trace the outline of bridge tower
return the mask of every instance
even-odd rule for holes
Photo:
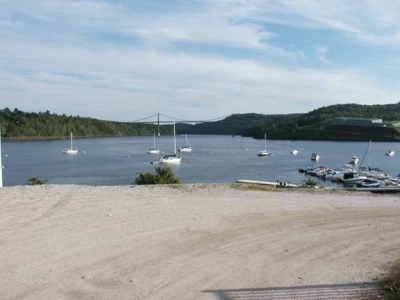
[[[157,117],[158,115],[157,120],[157,132],[158,130],[157,135],[160,136],[160,128],[159,117],[160,113],[157,113]]]

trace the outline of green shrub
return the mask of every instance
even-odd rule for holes
[[[307,179],[303,181],[303,183],[302,187],[311,188],[315,187],[317,183],[316,181],[309,177],[307,177]]]
[[[175,175],[169,167],[163,167],[157,166],[155,169],[155,174],[150,173],[146,172],[140,173],[138,177],[135,180],[135,184],[139,185],[160,184],[176,184],[180,183],[180,181]]]
[[[28,184],[33,185],[42,185],[46,183],[48,181],[46,180],[42,180],[38,178],[34,177],[32,179],[31,177],[28,181]]]

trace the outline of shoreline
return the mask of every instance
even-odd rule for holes
[[[61,140],[70,139],[70,135],[66,136],[52,137],[1,137],[2,141],[12,141],[10,142],[17,141],[44,141]],[[121,135],[119,136],[74,136],[75,139],[83,139],[102,138],[111,138],[126,137],[130,137],[134,135]]]

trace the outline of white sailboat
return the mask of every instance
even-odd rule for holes
[[[369,178],[382,179],[380,180],[391,178],[388,174],[383,172],[380,168],[371,168],[371,147],[372,143],[370,139],[368,146],[368,147],[361,162],[359,169],[358,167],[358,172],[362,175],[363,175]],[[368,167],[361,167],[362,164],[367,153],[368,150]]]
[[[170,164],[180,164],[181,162],[181,157],[176,155],[176,141],[175,124],[175,120],[174,122],[174,154],[172,155],[164,155],[159,159],[159,163]]]
[[[272,154],[268,152],[267,153],[266,146],[266,133],[265,136],[264,141],[265,147],[264,147],[265,149],[258,152],[257,155],[258,156],[269,156]]]
[[[73,138],[73,134],[71,131],[70,136],[70,148],[68,149],[64,149],[63,152],[65,154],[78,154],[78,150],[76,146],[75,147],[74,149],[73,144],[74,146]]]
[[[150,149],[146,152],[149,154],[159,154],[160,152],[160,150],[157,150],[155,146],[155,133],[153,136],[153,148]]]
[[[187,136],[186,134],[185,139],[185,146],[183,146],[179,148],[179,152],[192,152],[192,149]]]

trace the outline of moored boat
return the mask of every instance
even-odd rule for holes
[[[156,149],[155,144],[155,135],[153,135],[153,148],[150,149],[146,152],[149,154],[159,154],[160,152],[160,150]]]
[[[394,156],[395,155],[395,151],[393,150],[389,150],[384,154],[387,156]]]
[[[175,120],[174,122],[174,154],[170,155],[164,155],[159,159],[159,163],[168,164],[180,164],[181,162],[181,157],[176,155],[176,139],[175,124]]]
[[[266,146],[266,133],[264,136],[264,150],[262,150],[258,151],[257,156],[269,156],[272,154],[268,152],[267,153]]]
[[[367,178],[366,176],[362,175],[361,175],[357,172],[348,172],[343,174],[343,178],[342,181],[344,185],[356,185]]]
[[[318,161],[321,157],[317,154],[319,153],[313,152],[311,155],[311,160],[314,161]]]
[[[62,152],[65,154],[78,154],[78,150],[76,146],[74,149],[74,145],[73,134],[74,133],[70,132],[70,148],[68,149],[64,149]]]
[[[192,148],[189,142],[187,135],[185,135],[185,145],[179,148],[178,151],[181,152],[192,152]]]
[[[382,181],[377,179],[369,178],[367,178],[357,183],[357,187],[362,187],[366,188],[379,187],[382,185]]]
[[[294,155],[300,154],[299,153],[299,151],[295,149],[290,152],[290,153]]]
[[[348,164],[353,165],[354,165],[358,164],[359,160],[359,159],[355,154],[348,162]]]

